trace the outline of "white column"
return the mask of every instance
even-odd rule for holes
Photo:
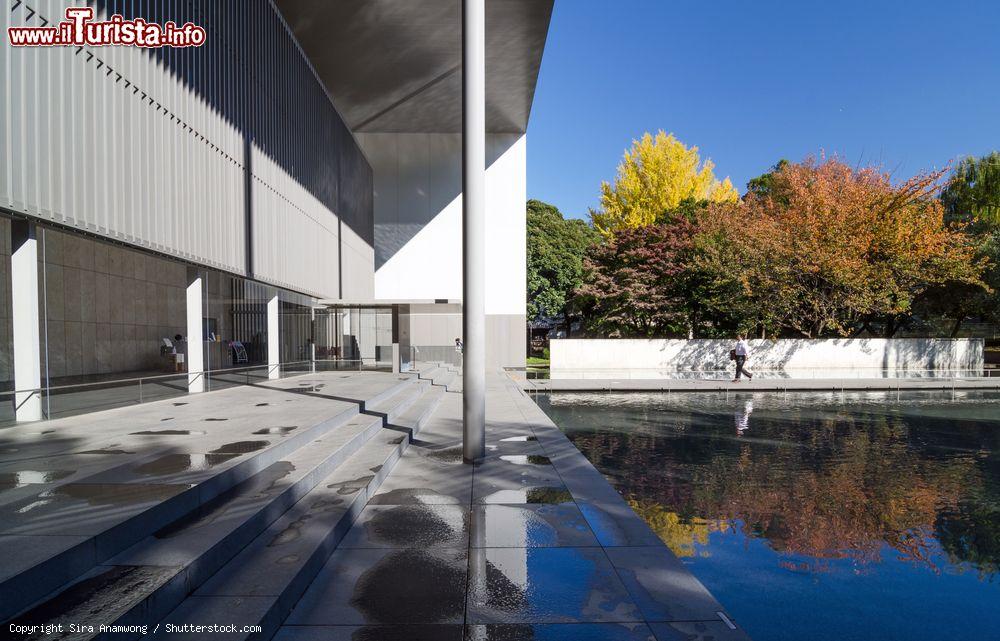
[[[313,374],[316,372],[316,338],[317,334],[316,327],[316,312],[315,308],[311,308],[311,321],[310,328],[312,340],[310,342],[310,370]]]
[[[186,326],[187,347],[185,358],[187,364],[189,393],[199,393],[205,391],[203,328],[203,276],[196,270],[190,268],[186,293]]]
[[[268,364],[268,379],[278,379],[280,375],[279,367],[280,359],[279,307],[279,300],[276,292],[268,302],[267,309],[267,342]]]
[[[468,463],[485,456],[485,161],[485,84],[486,80],[485,49],[485,0],[463,0],[463,334],[464,347],[463,392],[463,459]]]
[[[11,263],[14,388],[18,392],[14,397],[16,421],[36,421],[43,419],[41,391],[40,329],[38,276],[39,270],[36,225],[25,221],[11,221]]]

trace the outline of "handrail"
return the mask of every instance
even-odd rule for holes
[[[290,366],[326,362],[351,363],[364,363],[364,359],[316,359],[315,361],[309,360],[285,362],[273,365],[264,363],[262,364],[212,370],[203,370],[195,372],[180,372],[169,374],[165,374],[87,382],[16,390],[0,391],[0,396],[20,394],[36,394],[42,392],[102,386],[112,386],[161,380],[183,378],[189,381],[194,381],[204,377],[210,378],[214,375],[243,372],[253,370],[267,370],[268,372]]]

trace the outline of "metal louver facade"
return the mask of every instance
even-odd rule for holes
[[[371,291],[373,275],[372,178],[370,166],[273,5],[266,0],[119,0],[94,2],[99,16],[141,17],[151,22],[194,22],[208,30],[207,43],[200,48],[143,50],[130,47],[12,47],[3,42],[0,54],[0,210],[58,224],[314,296],[335,299],[351,288],[353,296]],[[62,21],[66,7],[79,4],[62,0],[1,0],[0,29],[6,39],[6,26],[44,26]]]

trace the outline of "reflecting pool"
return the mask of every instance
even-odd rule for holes
[[[894,393],[835,393],[675,394],[602,393],[537,395],[537,402],[756,640],[893,640],[1000,639],[1000,392]]]

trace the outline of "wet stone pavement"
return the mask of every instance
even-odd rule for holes
[[[711,595],[670,552],[534,403],[512,382],[498,375],[488,379],[488,458],[473,467],[461,461],[461,396],[450,392],[337,547],[274,638],[280,641],[373,641],[468,640],[735,641],[748,639]]]
[[[304,448],[315,439],[325,439],[330,449],[355,434],[352,417],[357,416],[357,401],[399,387],[400,379],[390,375],[359,374],[350,380],[336,381],[335,395],[322,392],[329,375],[306,376],[185,397],[185,401],[164,401],[0,429],[0,547],[20,553],[0,555],[0,619],[6,619],[72,579],[86,579],[41,609],[24,614],[34,621],[60,617],[73,621],[75,604],[108,618],[118,610],[86,605],[82,595],[99,588],[115,605],[134,605],[116,592],[140,599],[166,580],[151,567],[172,567],[167,575],[211,545],[211,535],[243,520],[305,476],[310,467],[297,471],[291,460],[317,466],[325,454],[322,447]],[[146,536],[150,540],[176,539],[176,555],[161,558],[140,549]],[[110,570],[105,563],[130,571]],[[136,550],[119,555],[135,543]]]

